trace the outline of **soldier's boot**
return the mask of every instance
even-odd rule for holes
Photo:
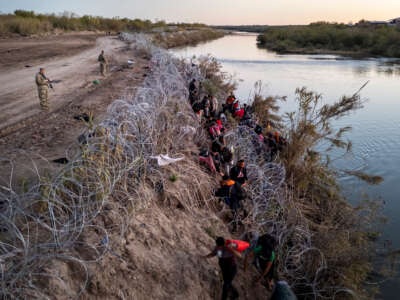
[[[106,68],[104,64],[100,64],[100,72],[103,77],[107,76],[105,74],[106,71],[105,70]]]
[[[43,90],[39,90],[39,93],[40,105],[43,111],[49,111],[48,94],[48,93],[47,89],[41,89]]]
[[[40,105],[42,110],[45,111],[49,111],[49,106],[48,99],[40,99]]]

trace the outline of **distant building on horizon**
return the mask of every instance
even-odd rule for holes
[[[395,18],[388,21],[389,24],[394,25],[399,25],[400,23],[400,16],[399,18]]]
[[[366,23],[372,25],[386,25],[393,26],[400,25],[400,17],[398,18],[391,19],[387,21],[371,21],[363,20],[357,23],[356,25]]]
[[[389,22],[385,21],[368,21],[369,24],[376,25],[385,25],[389,24]]]

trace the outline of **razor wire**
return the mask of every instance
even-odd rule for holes
[[[277,251],[281,265],[280,273],[282,277],[289,281],[294,288],[309,288],[312,292],[308,295],[302,295],[307,299],[318,299],[327,294],[327,289],[320,284],[319,280],[322,276],[322,271],[327,268],[325,259],[322,253],[312,245],[312,233],[301,213],[287,189],[286,180],[286,170],[282,163],[271,161],[270,153],[253,129],[247,126],[238,126],[227,135],[227,144],[234,149],[235,158],[245,160],[247,165],[248,179],[246,189],[250,203],[245,204],[248,215],[243,221],[247,226],[247,232],[255,232],[257,236],[261,232],[271,234],[277,238],[279,245]],[[319,266],[316,273],[308,269],[307,262],[312,258],[303,259],[309,253],[313,253],[315,262]]]
[[[73,295],[68,288],[64,289],[72,296],[77,297],[83,292],[88,280],[88,263],[101,260],[111,249],[110,229],[98,223],[96,218],[108,204],[115,208],[114,215],[119,218],[120,236],[127,229],[128,215],[123,204],[111,200],[114,194],[129,194],[128,190],[120,183],[128,179],[131,185],[140,181],[140,174],[145,172],[157,174],[159,179],[163,178],[151,156],[158,155],[156,147],[159,137],[160,126],[173,126],[169,130],[177,135],[175,143],[171,143],[169,150],[171,154],[179,153],[185,146],[185,137],[196,134],[200,127],[200,122],[194,117],[190,117],[187,103],[189,79],[196,73],[201,80],[200,71],[188,66],[172,56],[165,50],[156,47],[143,35],[122,34],[121,38],[133,42],[132,47],[148,52],[150,58],[151,72],[140,87],[133,88],[127,87],[120,97],[109,106],[106,119],[100,124],[87,132],[79,154],[57,174],[48,178],[38,175],[38,183],[31,185],[28,191],[21,193],[15,190],[11,174],[10,182],[0,188],[1,220],[0,259],[1,289],[0,294],[2,298],[19,299],[28,296],[39,299],[50,299],[40,283],[45,277],[60,281],[61,285],[67,287],[67,283],[47,270],[55,259],[72,262],[79,264],[86,275],[86,281],[82,283],[80,290]],[[94,228],[103,239],[88,244],[81,241],[84,233]],[[175,118],[182,118],[183,122],[161,124],[166,112],[172,108],[177,109]],[[79,246],[91,249],[91,259],[84,258],[74,249]],[[187,131],[182,130],[183,125],[195,129]]]
[[[150,64],[151,72],[140,87],[127,87],[118,99],[109,106],[106,119],[97,126],[85,132],[85,140],[78,155],[51,179],[38,174],[38,182],[22,193],[14,189],[11,178],[9,183],[0,187],[0,251],[1,297],[7,299],[19,299],[23,298],[50,299],[39,282],[45,278],[59,281],[71,297],[78,298],[83,292],[88,282],[88,264],[100,260],[108,253],[116,253],[111,249],[112,240],[109,236],[115,231],[96,221],[107,205],[113,208],[106,210],[119,219],[119,235],[123,235],[128,225],[129,215],[125,198],[137,205],[146,206],[145,200],[134,187],[139,185],[143,173],[154,174],[154,189],[162,189],[164,179],[152,156],[160,154],[164,139],[163,132],[171,132],[174,140],[168,144],[169,155],[179,154],[185,147],[187,138],[197,136],[203,137],[201,124],[191,111],[188,102],[188,83],[194,78],[201,81],[205,78],[197,64],[183,62],[174,57],[166,50],[155,47],[145,35],[134,35],[122,33],[119,38],[131,43],[132,48],[146,53],[151,57]],[[235,157],[247,160],[249,183],[247,188],[251,202],[251,209],[246,221],[254,231],[270,232],[278,237],[284,276],[295,286],[309,286],[313,293],[308,298],[320,298],[326,293],[319,281],[327,267],[324,257],[311,243],[312,232],[302,220],[301,213],[285,189],[286,170],[282,164],[268,161],[268,153],[253,130],[245,126],[238,126],[227,138],[227,143],[235,149]],[[56,259],[78,264],[86,275],[79,291],[73,293],[61,277],[51,272],[49,266]],[[304,258],[311,253],[317,254],[319,268],[316,274],[309,274]],[[82,242],[82,237],[87,231],[94,229],[102,239],[89,243]],[[74,249],[78,246],[90,249],[90,258],[84,258]],[[114,200],[115,194],[127,195]],[[171,120],[167,113],[175,110]],[[337,293],[344,290],[336,287]]]

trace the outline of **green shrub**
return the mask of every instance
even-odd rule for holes
[[[127,18],[122,19],[118,18],[107,18],[85,15],[80,17],[73,13],[65,12],[60,15],[51,14],[47,15],[43,14],[37,14],[33,11],[17,10],[12,14],[0,14],[0,34],[3,35],[10,33],[14,33],[22,35],[29,35],[50,32],[55,29],[65,31],[107,31],[118,32],[125,31],[142,32],[149,31],[154,28],[159,27],[165,28],[167,25],[165,21],[158,21],[154,23],[149,20],[144,20],[136,19],[132,20]],[[191,28],[202,28],[206,25],[200,24],[179,24],[179,27]],[[216,31],[208,30],[202,34],[209,34]]]
[[[371,55],[395,57],[399,57],[400,47],[400,28],[383,25],[375,26],[365,22],[358,23],[357,26],[349,26],[342,24],[319,22],[304,26],[269,27],[263,34],[258,35],[257,41],[260,46],[280,52],[288,52],[292,51],[305,52],[311,52],[316,49],[322,49],[326,50],[356,52],[367,55]]]

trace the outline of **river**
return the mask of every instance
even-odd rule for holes
[[[399,200],[400,190],[400,123],[400,65],[391,59],[374,58],[358,60],[329,55],[280,55],[257,47],[255,34],[235,34],[193,47],[189,47],[172,51],[177,55],[185,58],[209,54],[218,59],[225,71],[234,75],[239,81],[238,88],[235,94],[242,103],[250,101],[255,82],[261,79],[264,86],[263,93],[267,95],[287,96],[288,100],[282,107],[282,111],[289,111],[295,108],[293,100],[296,88],[304,86],[323,95],[324,101],[331,103],[344,95],[352,95],[369,80],[367,85],[361,92],[361,97],[367,101],[364,108],[336,122],[335,127],[352,126],[352,130],[345,137],[353,142],[352,154],[343,157],[342,152],[336,150],[330,154],[334,159],[333,166],[338,169],[359,170],[381,176],[385,179],[379,186],[370,186],[351,176],[341,176],[340,181],[341,187],[352,203],[358,203],[366,192],[371,198],[381,197],[385,200],[384,214],[389,219],[383,230],[383,235],[378,243],[378,247],[382,246],[385,240],[390,240],[394,249],[400,249],[400,236],[397,231],[400,227],[400,204]],[[398,299],[400,290],[400,278],[398,277],[382,284],[382,295],[384,299]]]

